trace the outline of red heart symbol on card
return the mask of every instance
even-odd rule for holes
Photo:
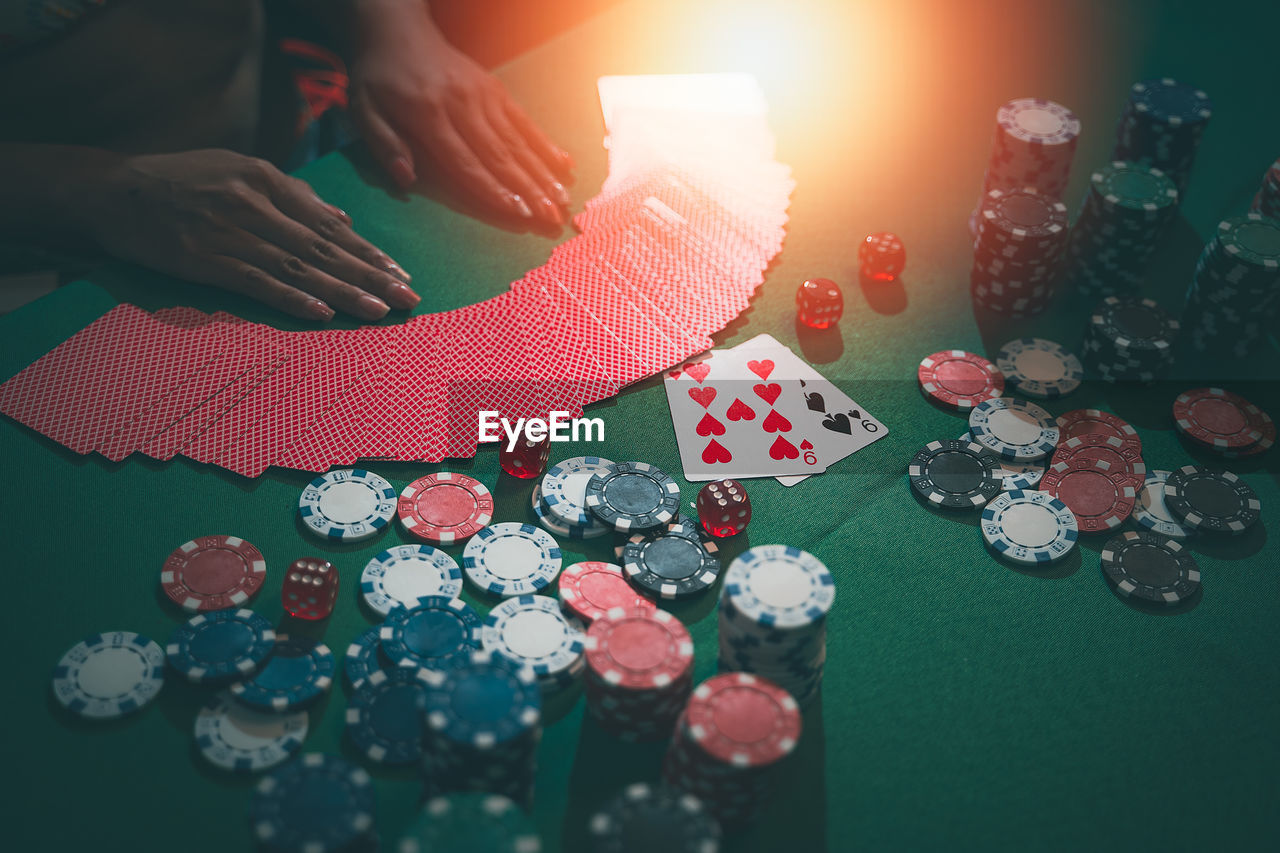
[[[705,363],[696,363],[685,366],[685,371],[700,384],[706,378],[710,371],[710,366]]]
[[[714,439],[712,439],[701,454],[703,462],[707,464],[726,463],[732,461],[732,455],[727,449]]]
[[[768,378],[775,366],[772,360],[752,360],[747,362],[748,369],[764,380]]]
[[[771,410],[765,418],[762,425],[765,432],[788,432],[792,429],[792,425],[790,421],[775,410]]]
[[[804,439],[799,447],[803,450],[813,449],[814,445],[807,439]]]
[[[717,395],[717,389],[712,387],[700,388],[688,388],[688,395],[696,402],[705,409],[709,407]]]
[[[747,420],[753,420],[755,416],[755,411],[748,406],[739,399],[735,399],[726,412],[726,416],[730,421]]]
[[[679,368],[676,368],[668,371],[668,377],[672,379],[678,379],[683,371]]]
[[[762,399],[772,406],[780,395],[781,391],[780,385],[776,383],[768,384],[757,384],[753,386],[753,391]]]
[[[696,433],[701,436],[716,435],[723,435],[726,431],[726,427],[707,412],[702,418],[697,425],[695,429]]]
[[[798,458],[799,452],[795,446],[780,434],[770,448],[769,454],[774,460],[790,459]]]

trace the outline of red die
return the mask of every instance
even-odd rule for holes
[[[839,288],[833,281],[823,278],[805,280],[797,291],[796,300],[798,315],[801,322],[813,328],[824,329],[839,320],[843,311],[843,297]]]
[[[508,450],[505,441],[499,453],[499,464],[503,471],[512,476],[523,479],[535,478],[543,472],[549,459],[550,447],[550,438],[548,434],[538,441],[530,439],[527,433],[522,431],[513,450]]]
[[[903,243],[897,236],[889,232],[882,232],[867,236],[859,247],[858,254],[861,275],[875,281],[886,282],[894,281],[904,269],[906,257]]]
[[[699,519],[707,532],[716,537],[726,537],[736,535],[747,527],[751,516],[751,505],[744,486],[739,482],[731,480],[710,482],[700,490],[696,505]]]
[[[282,603],[285,610],[294,617],[307,620],[323,620],[331,614],[338,594],[339,576],[332,564],[320,558],[309,557],[296,560],[290,566],[286,575],[282,591]]]

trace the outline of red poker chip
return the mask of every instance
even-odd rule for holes
[[[163,565],[160,580],[164,592],[175,604],[192,613],[222,610],[242,606],[257,594],[265,580],[266,566],[262,553],[250,543],[238,537],[222,535],[198,537],[173,550]]]
[[[411,483],[400,493],[397,506],[397,514],[406,531],[415,537],[428,543],[446,545],[456,543],[473,535],[491,522],[494,508],[492,494],[481,482],[466,475],[448,472],[425,475]]]
[[[1004,377],[995,364],[981,356],[961,350],[949,350],[935,353],[923,359],[918,368],[918,381],[923,392],[935,401],[955,409],[968,410],[981,403],[1001,396],[1004,391]]]
[[[693,663],[693,645],[691,637],[680,621],[666,611],[641,606],[611,609],[595,620],[587,631],[584,646],[588,674],[612,687],[631,690],[665,690],[687,678]]]
[[[1198,388],[1180,394],[1173,403],[1173,414],[1178,431],[1200,446],[1219,451],[1230,450],[1239,451],[1256,445],[1264,437],[1258,427],[1260,410],[1247,400],[1234,393],[1217,388]]]
[[[1081,532],[1089,533],[1110,531],[1120,526],[1133,510],[1137,493],[1131,473],[1123,467],[1118,467],[1085,451],[1077,453],[1050,466],[1041,480],[1040,489],[1061,501],[1072,511]]]
[[[684,714],[684,720],[691,738],[707,754],[723,763],[739,767],[763,767],[782,759],[793,751],[800,737],[802,726],[801,714],[793,697],[780,687],[765,679],[749,673],[731,672],[708,679],[695,689]]]
[[[656,609],[655,603],[635,590],[628,581],[622,568],[615,564],[598,561],[584,561],[565,567],[558,579],[559,596],[563,607],[588,624],[592,623],[610,609],[617,608],[637,607]]]
[[[1122,455],[1131,459],[1140,459],[1142,452],[1142,442],[1134,427],[1114,414],[1096,409],[1077,409],[1066,413],[1056,418],[1060,433],[1060,442],[1064,443],[1073,438],[1096,434],[1114,437],[1122,443]]]
[[[1224,451],[1223,456],[1227,458],[1246,458],[1260,455],[1271,449],[1275,444],[1277,432],[1275,424],[1271,418],[1264,412],[1257,410],[1257,419],[1255,425],[1261,436],[1258,442],[1252,446],[1239,451]]]
[[[1059,444],[1049,464],[1069,461],[1077,456],[1084,455],[1093,462],[1106,461],[1110,467],[1120,470],[1127,471],[1137,490],[1141,490],[1147,474],[1147,468],[1141,457],[1131,457],[1127,456],[1128,444],[1118,437],[1099,432],[1080,435]]]

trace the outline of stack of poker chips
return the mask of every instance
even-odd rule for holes
[[[1252,213],[1223,220],[1199,258],[1189,291],[1182,320],[1196,351],[1239,358],[1247,356],[1265,336],[1265,327],[1276,319],[1280,296],[1280,221]]]
[[[774,798],[779,768],[797,745],[803,724],[798,704],[784,689],[761,677],[749,673],[734,672],[717,675],[698,686],[681,715],[663,762],[663,778],[667,784],[697,796],[723,825],[733,826],[748,822]]]
[[[696,796],[667,787],[637,783],[629,786],[592,817],[588,823],[592,852],[597,853],[630,853],[654,851],[713,853],[718,850],[722,834],[719,824]]]
[[[1251,211],[1273,219],[1280,219],[1280,159],[1276,160],[1264,175],[1261,185],[1251,205]]]
[[[527,806],[532,802],[537,748],[541,738],[541,695],[534,671],[483,649],[451,662],[445,669],[428,671],[424,714],[425,730],[420,768],[428,798],[452,791],[484,791],[500,794]]]
[[[1010,101],[998,109],[990,159],[984,178],[982,195],[979,205],[970,217],[970,232],[976,236],[982,201],[992,189],[1006,190],[1031,186],[1050,196],[1060,198],[1064,195],[1081,127],[1080,121],[1068,108],[1054,102],[1035,98],[1023,98]]]
[[[1170,177],[1178,190],[1179,198],[1185,193],[1198,146],[1212,113],[1212,104],[1206,92],[1168,78],[1138,82],[1132,86],[1118,125],[1111,160],[1136,161],[1157,167]]]
[[[1157,244],[1176,215],[1179,193],[1172,180],[1157,168],[1137,162],[1115,161],[1097,170],[1091,175],[1090,188],[1069,238],[1062,277],[1086,295],[1135,295],[1140,292],[1148,261]]]
[[[1067,208],[1058,199],[1030,187],[1008,190],[994,189],[988,192],[981,207],[971,275],[971,293],[975,302],[988,310],[1011,317],[1025,317],[1040,314],[1053,298],[1059,263],[1068,232]]]
[[[1174,348],[1181,325],[1151,299],[1126,299],[1107,297],[1095,308],[1086,331],[1083,347],[1085,370],[1108,382],[1125,381],[1152,382],[1165,376],[1174,363]]]
[[[587,632],[585,643],[587,666],[584,682],[588,713],[605,730],[622,739],[632,741],[658,740],[670,735],[676,719],[688,698],[692,684],[693,642],[685,627],[668,612],[645,606],[612,608],[593,622]]]
[[[826,656],[826,618],[835,597],[834,578],[820,559],[800,549],[781,545],[765,545],[748,549],[733,562],[722,590],[719,609],[719,661],[722,670],[752,672],[776,682],[802,704],[816,697],[822,681]]]

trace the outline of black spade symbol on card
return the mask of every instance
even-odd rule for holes
[[[822,426],[831,431],[851,435],[851,423],[849,418],[843,413],[837,413],[833,415],[829,414],[823,421]]]
[[[812,392],[805,395],[808,409],[818,412],[826,412],[824,397],[818,392]]]
[[[849,417],[853,420],[861,420],[862,416],[859,410],[854,409],[849,411]]]

